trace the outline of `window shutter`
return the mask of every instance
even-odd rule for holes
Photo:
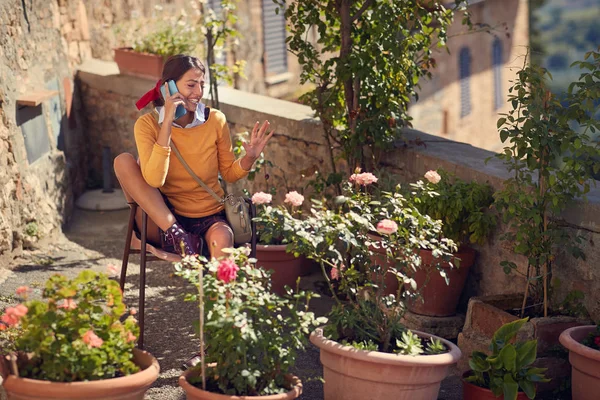
[[[218,19],[222,19],[222,11],[221,0],[207,0],[207,5],[215,14]],[[220,50],[215,49],[215,64],[226,65],[226,54],[225,50]]]
[[[502,49],[502,41],[496,37],[492,45],[492,64],[494,79],[494,105],[496,110],[502,107],[503,103],[502,82],[502,68],[503,64]]]
[[[460,114],[461,118],[471,114],[470,82],[471,68],[471,59],[470,50],[464,46],[460,51],[459,56],[459,63],[460,85]]]
[[[266,76],[274,75],[287,72],[288,71],[286,39],[286,23],[284,14],[284,10],[280,8],[277,14],[275,10],[280,7],[271,0],[262,0],[263,14],[263,37],[265,65],[265,70]]]

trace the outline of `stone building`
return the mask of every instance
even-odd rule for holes
[[[523,66],[529,41],[528,14],[528,0],[478,0],[471,2],[470,10],[473,22],[490,28],[490,32],[469,33],[458,17],[447,34],[450,38],[448,42],[449,53],[444,50],[434,56],[438,67],[432,71],[433,76],[431,80],[422,83],[418,101],[411,106],[410,111],[414,127],[425,132],[453,140],[467,143],[492,151],[500,151],[503,147],[496,128],[496,122],[500,114],[508,111],[510,106],[507,102],[508,89],[516,76],[516,71]]]

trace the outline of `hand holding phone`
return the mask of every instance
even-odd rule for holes
[[[165,116],[169,115],[173,115],[173,121],[181,117],[186,114],[186,110],[184,106],[184,102],[183,98],[179,92],[177,88],[176,84],[174,80],[168,80],[160,89],[164,99],[165,103]],[[169,112],[173,113],[173,106],[177,106],[176,107],[174,114],[168,114]]]

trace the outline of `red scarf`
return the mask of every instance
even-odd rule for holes
[[[136,106],[138,110],[142,109],[152,101],[161,98],[161,94],[160,89],[162,85],[162,84],[161,80],[158,80],[154,88],[149,91],[146,93],[136,102]]]

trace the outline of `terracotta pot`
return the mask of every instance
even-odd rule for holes
[[[156,80],[161,78],[163,66],[165,59],[161,56],[153,54],[136,52],[131,48],[114,48],[114,60],[118,65],[120,73],[124,75],[129,75]]]
[[[413,313],[427,316],[444,317],[455,315],[459,299],[465,284],[470,267],[474,264],[475,256],[475,249],[464,247],[454,254],[460,261],[460,268],[451,268],[449,263],[442,263],[441,266],[448,277],[449,285],[433,265],[437,262],[430,250],[420,250],[420,256],[422,260],[423,267],[416,272],[414,278],[417,284],[417,288],[421,290],[421,297],[408,302],[408,309]]]
[[[271,278],[273,292],[281,295],[285,294],[284,286],[286,285],[295,290],[296,286],[296,281],[302,272],[303,264],[303,258],[297,257],[290,253],[285,253],[286,245],[257,245],[256,254],[257,261],[256,265],[265,269],[274,271]]]
[[[134,361],[142,370],[137,373],[127,376],[103,380],[65,383],[21,378],[10,375],[4,380],[3,385],[9,400],[74,400],[78,399],[93,400],[143,400],[146,391],[158,377],[160,369],[157,360],[150,354],[136,348],[134,352]]]
[[[493,394],[491,390],[477,386],[471,383],[464,380],[470,373],[470,370],[463,375],[462,383],[463,385],[463,400],[501,400],[504,398],[502,395],[498,397]],[[527,395],[523,392],[519,392],[517,395],[517,400],[528,400]]]
[[[322,330],[318,329],[311,334],[310,339],[313,344],[320,348],[320,360],[323,365],[324,389],[324,400],[433,400],[437,399],[441,381],[448,376],[449,367],[457,363],[461,356],[461,352],[459,348],[450,342],[442,338],[436,338],[440,340],[451,350],[447,353],[438,355],[414,356],[359,350],[322,337]],[[429,338],[435,336],[416,331],[412,331],[420,336]]]
[[[598,399],[600,390],[600,351],[591,348],[580,343],[597,327],[593,325],[568,328],[560,335],[559,340],[562,345],[569,350],[569,360],[572,367],[572,385],[572,400],[593,400]]]
[[[187,400],[252,400],[294,400],[302,394],[302,384],[299,378],[290,375],[289,378],[291,385],[293,385],[291,390],[286,393],[273,395],[257,396],[238,396],[226,395],[205,391],[190,384],[187,379],[192,377],[196,377],[199,375],[199,371],[195,369],[191,369],[184,372],[179,378],[179,384],[183,389],[185,391]]]

